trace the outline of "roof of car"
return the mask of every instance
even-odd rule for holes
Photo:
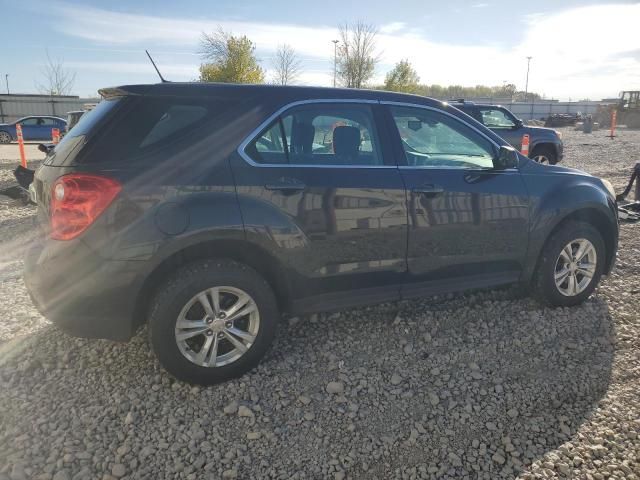
[[[478,103],[470,101],[466,101],[454,100],[454,101],[447,102],[457,108],[472,107],[484,107],[501,108],[505,108],[504,106],[499,104],[485,103]]]
[[[309,99],[346,99],[391,101],[429,105],[442,106],[443,102],[423,96],[393,92],[368,89],[357,89],[322,87],[266,85],[192,82],[168,82],[164,83],[131,85],[100,89],[100,94],[105,97],[125,95],[176,96],[188,96],[223,97],[228,98],[266,95],[281,97],[291,101]]]
[[[53,115],[29,115],[20,118],[15,122],[18,122],[26,119],[35,118],[51,118],[59,120],[66,122],[66,120],[60,117]]]

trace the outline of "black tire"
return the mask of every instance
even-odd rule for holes
[[[555,149],[551,146],[546,145],[536,146],[532,153],[529,157],[533,159],[538,162],[553,165],[557,164],[557,155]],[[547,159],[541,162],[540,158],[544,158]]]
[[[12,140],[12,138],[10,134],[8,132],[4,131],[0,131],[0,144],[10,144]]]
[[[535,297],[542,303],[549,306],[564,307],[577,305],[585,301],[592,293],[598,284],[603,272],[606,258],[606,249],[604,241],[598,230],[589,223],[577,221],[568,221],[557,230],[547,241],[541,253],[533,283]],[[596,260],[595,271],[589,283],[581,293],[573,296],[567,296],[562,294],[556,284],[555,278],[557,261],[563,248],[571,242],[578,239],[585,239],[591,242],[596,252]]]
[[[153,351],[164,368],[177,379],[190,383],[205,385],[213,385],[242,375],[256,366],[269,348],[275,335],[279,316],[276,299],[268,283],[254,270],[246,265],[226,259],[203,259],[182,268],[174,273],[156,292],[150,304],[149,317],[149,337]],[[198,293],[217,286],[235,287],[249,294],[256,304],[259,314],[259,329],[253,342],[246,352],[236,360],[224,366],[204,367],[194,363],[183,355],[176,339],[176,323],[183,308]]]

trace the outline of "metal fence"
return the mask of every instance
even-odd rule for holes
[[[75,110],[82,110],[84,105],[89,104],[94,104],[99,102],[100,98],[82,98],[75,96],[22,95],[18,94],[13,94],[7,95],[0,95],[0,123],[5,123],[12,122],[23,117],[33,115],[51,115],[65,118],[67,112]]]
[[[539,119],[544,119],[553,114],[569,113],[574,114],[579,112],[583,114],[594,114],[598,106],[604,104],[612,103],[608,101],[590,101],[568,102],[562,102],[555,100],[538,100],[530,102],[514,102],[508,98],[496,98],[484,97],[482,98],[470,98],[466,100],[478,103],[498,104],[504,106],[514,113],[515,116],[524,120]]]

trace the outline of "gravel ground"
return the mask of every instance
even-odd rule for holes
[[[0,480],[29,478],[63,480],[73,479],[328,478],[338,479],[441,478],[543,478],[640,479],[640,225],[623,225],[617,270],[583,306],[569,309],[545,309],[511,289],[391,304],[285,321],[271,352],[258,369],[240,379],[205,389],[178,383],[162,371],[150,353],[143,333],[127,344],[69,338],[39,316],[33,308],[20,278],[22,249],[28,242],[34,209],[0,199],[0,279],[3,294],[0,315]],[[622,188],[634,163],[640,161],[640,133],[622,130],[614,141],[601,132],[587,135],[565,128],[566,164],[609,178],[617,188]],[[6,162],[0,164],[0,186],[7,180]],[[6,147],[0,147],[0,158],[9,158]]]

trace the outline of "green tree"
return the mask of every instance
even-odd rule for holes
[[[420,78],[415,70],[407,59],[403,59],[395,65],[395,66],[391,71],[387,73],[385,80],[384,89],[387,90],[408,93],[417,93],[419,89],[419,82]]]
[[[263,83],[265,79],[264,71],[260,66],[254,53],[255,47],[254,43],[246,36],[237,37],[220,29],[212,34],[203,33],[200,43],[200,54],[204,61],[200,66],[200,82],[245,83]]]

